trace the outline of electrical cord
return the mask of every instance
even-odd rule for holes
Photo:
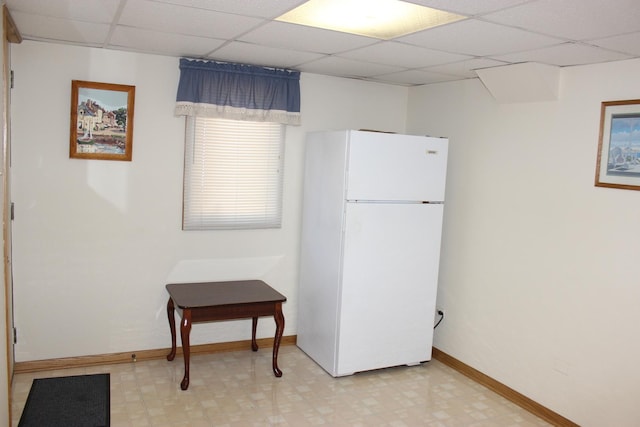
[[[442,321],[443,321],[444,317],[444,312],[442,310],[438,310],[437,313],[440,317],[440,318],[434,326],[434,328],[435,330]]]

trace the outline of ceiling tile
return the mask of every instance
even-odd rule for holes
[[[640,55],[640,32],[635,32],[637,33],[628,34],[590,41],[589,44],[591,44],[605,48],[629,54],[636,56]]]
[[[445,10],[468,16],[480,14],[503,9],[531,1],[529,0],[481,0],[483,1],[473,0],[404,0],[409,2],[437,9]]]
[[[451,79],[476,78],[475,70],[519,62],[537,62],[561,66],[595,63],[640,57],[640,8],[635,0],[404,0],[417,4],[464,15],[470,18],[418,32],[388,41],[272,20],[301,4],[302,0],[4,0],[23,39],[177,56],[185,56],[295,69],[306,72],[356,78],[402,85],[425,84]]]
[[[114,48],[124,48],[128,50],[168,55],[173,56],[200,57],[204,56],[224,43],[224,40],[191,36],[171,34],[122,26],[118,26],[114,31],[109,43],[109,47]]]
[[[476,20],[465,20],[399,38],[400,41],[425,47],[476,56],[482,56],[504,54],[521,50],[528,50],[558,44],[561,40],[509,27]]]
[[[276,21],[268,23],[245,35],[238,38],[243,41],[275,47],[296,49],[295,50],[327,54],[331,54],[342,52],[376,43],[379,40],[371,38],[315,28]]]
[[[592,46],[574,43],[564,43],[556,46],[531,51],[493,57],[496,59],[509,62],[537,62],[550,65],[565,66],[580,65],[590,63],[596,63],[609,61],[629,59],[630,56],[623,54],[602,49]]]
[[[395,83],[412,86],[443,82],[448,81],[459,80],[459,77],[418,70],[408,70],[399,72],[386,74],[381,76],[375,76],[373,80],[378,79],[382,81]]]
[[[474,70],[483,68],[487,68],[506,65],[509,63],[500,61],[483,58],[476,58],[454,63],[431,67],[427,67],[425,71],[429,71],[439,73],[458,76],[468,78],[475,78],[477,75]]]
[[[368,77],[400,71],[403,68],[384,65],[355,61],[338,57],[330,56],[299,66],[298,70],[315,73],[331,75],[338,75],[352,77]]]
[[[469,56],[450,53],[428,49],[402,43],[385,41],[369,46],[338,54],[337,56],[364,61],[398,66],[408,68],[421,68],[433,65],[437,65],[459,61],[472,58]]]
[[[111,23],[115,16],[121,0],[76,0],[54,1],[50,0],[46,1],[40,0],[7,0],[6,3],[11,10],[12,15],[15,15],[17,11],[45,16],[70,19],[75,19],[87,22],[100,23]]]
[[[235,62],[256,65],[285,68],[289,68],[307,62],[321,58],[323,54],[318,54],[296,51],[289,49],[283,49],[264,46],[243,42],[231,42],[209,55],[209,58],[221,61]]]
[[[109,33],[110,25],[106,24],[92,23],[83,22],[23,13],[19,12],[13,12],[12,16],[23,37],[37,40],[43,38],[56,41],[62,43],[75,43],[73,44],[87,43],[93,46],[99,46],[104,43]]]
[[[640,8],[637,0],[617,0],[613,1],[593,0],[539,0],[524,4],[520,6],[487,15],[484,18],[490,21],[526,28],[542,33],[577,40],[584,40],[605,37],[625,33],[640,31]]]
[[[266,18],[275,18],[305,2],[307,0],[287,0],[267,1],[245,0],[235,0],[231,1],[227,0],[154,0],[158,2],[178,5],[227,13]]]
[[[164,32],[203,37],[218,38],[232,38],[247,31],[263,22],[261,19],[206,10],[179,6],[146,0],[128,0],[121,16],[120,24],[133,27]]]

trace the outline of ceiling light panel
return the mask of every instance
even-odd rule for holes
[[[466,18],[467,17],[398,0],[311,0],[275,19],[280,21],[360,35],[386,40]]]

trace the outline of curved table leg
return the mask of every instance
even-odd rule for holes
[[[190,344],[189,337],[192,323],[191,320],[191,309],[183,309],[183,317],[180,328],[183,352],[185,372],[184,377],[181,383],[181,389],[186,390],[189,385],[189,377],[190,355]]]
[[[285,321],[284,316],[282,312],[282,303],[276,303],[274,315],[274,319],[276,324],[276,331],[274,340],[272,361],[272,365],[274,373],[276,377],[282,377],[282,372],[279,368],[277,362],[278,352],[280,344],[284,329]]]
[[[258,351],[258,346],[256,340],[256,333],[257,329],[258,317],[253,317],[252,320],[252,340],[251,347],[253,352]]]
[[[175,309],[174,304],[172,298],[169,298],[167,305],[167,311],[172,343],[170,352],[167,356],[167,360],[170,361],[174,360],[176,353],[176,336],[175,319],[174,315]]]

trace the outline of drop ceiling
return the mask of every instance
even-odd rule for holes
[[[473,78],[478,77],[474,70],[525,62],[535,62],[562,67],[622,60],[640,57],[640,9],[636,0],[416,0],[409,2],[467,16],[462,20],[388,40],[384,40],[276,21],[277,17],[301,4],[303,0],[6,0],[6,4],[23,39],[172,56],[208,59],[299,70],[305,72],[410,86]]]

